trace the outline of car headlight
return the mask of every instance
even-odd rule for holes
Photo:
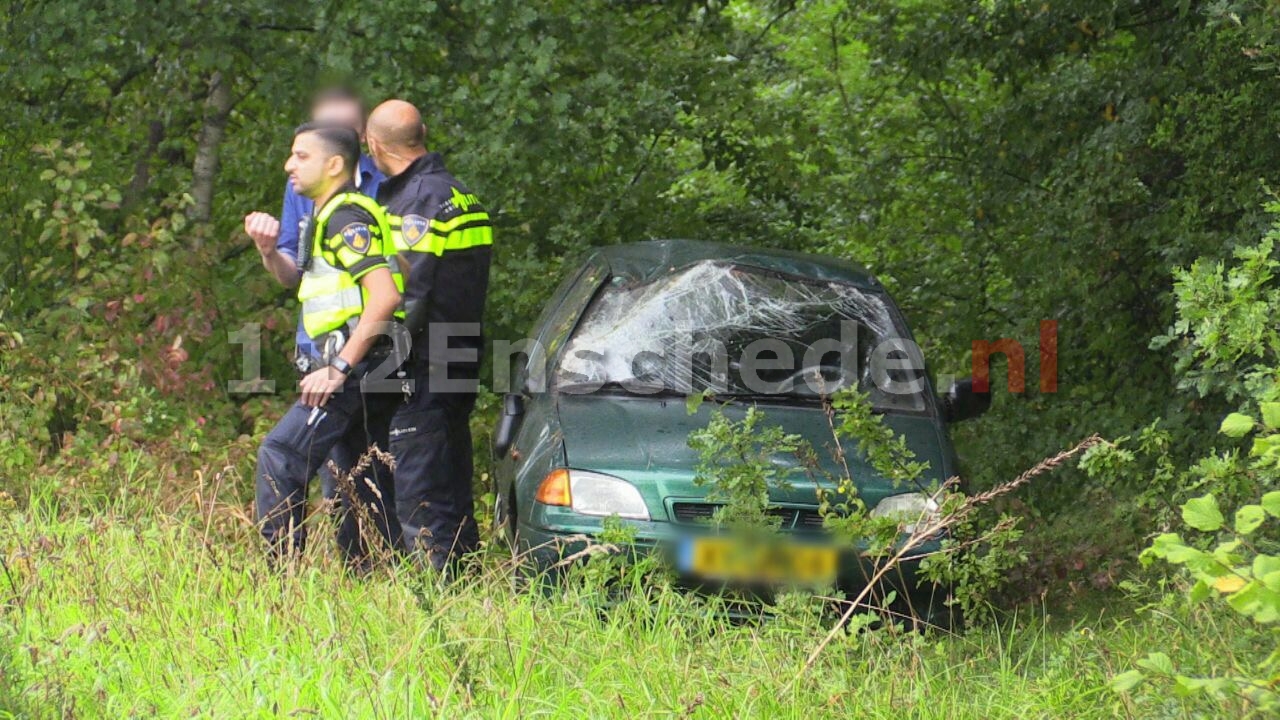
[[[552,471],[540,484],[536,496],[537,501],[550,505],[568,507],[581,514],[596,516],[617,516],[628,519],[649,520],[650,515],[639,491],[635,486],[623,479],[600,473],[582,470],[560,468]]]
[[[902,524],[902,531],[909,534],[915,531],[917,523],[921,522],[928,523],[937,517],[939,506],[932,498],[923,493],[907,493],[885,497],[870,511],[869,516],[874,518],[887,517],[895,519]]]

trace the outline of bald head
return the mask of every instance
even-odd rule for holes
[[[367,132],[380,144],[393,151],[420,152],[424,151],[425,129],[420,113],[411,103],[393,98],[377,106],[369,116]]]

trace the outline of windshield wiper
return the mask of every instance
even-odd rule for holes
[[[625,394],[646,397],[685,397],[688,393],[661,384],[647,383],[632,379],[625,381],[612,380],[604,382],[582,382],[557,384],[553,390],[558,393],[582,395],[593,394],[597,392],[611,394]]]
[[[741,402],[750,403],[755,402],[787,404],[821,405],[825,396],[814,394],[777,393],[729,392],[716,394],[715,398],[733,402]]]

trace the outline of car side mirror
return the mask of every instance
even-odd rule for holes
[[[972,378],[963,378],[953,382],[942,398],[942,413],[945,420],[949,423],[959,422],[977,417],[986,412],[990,407],[992,397],[990,391],[980,393],[975,390]]]
[[[513,442],[523,417],[525,397],[517,393],[508,393],[504,395],[503,411],[494,438],[493,445],[496,457],[501,457],[506,454]]]

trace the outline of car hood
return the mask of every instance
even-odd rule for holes
[[[564,395],[558,396],[557,407],[568,467],[608,473],[634,482],[649,499],[669,502],[671,498],[702,498],[709,489],[693,483],[699,455],[687,445],[689,433],[707,426],[714,409],[712,402],[703,403],[696,414],[689,415],[684,398],[597,394],[589,395]],[[845,469],[833,455],[834,439],[825,411],[814,405],[759,404],[766,423],[780,425],[786,432],[798,434],[813,446],[820,466],[818,473],[799,473],[790,476],[791,490],[770,490],[771,501],[785,503],[814,503],[816,486],[832,488]],[[923,479],[924,485],[944,480],[945,461],[936,421],[925,416],[885,415],[886,423],[905,438],[919,460],[930,463]],[[896,487],[869,467],[856,451],[854,442],[843,443],[849,472],[868,507],[887,495],[911,491],[917,488]],[[741,419],[749,405],[734,402],[723,408],[728,418]],[[777,455],[773,461],[782,466],[804,468],[795,456]]]

